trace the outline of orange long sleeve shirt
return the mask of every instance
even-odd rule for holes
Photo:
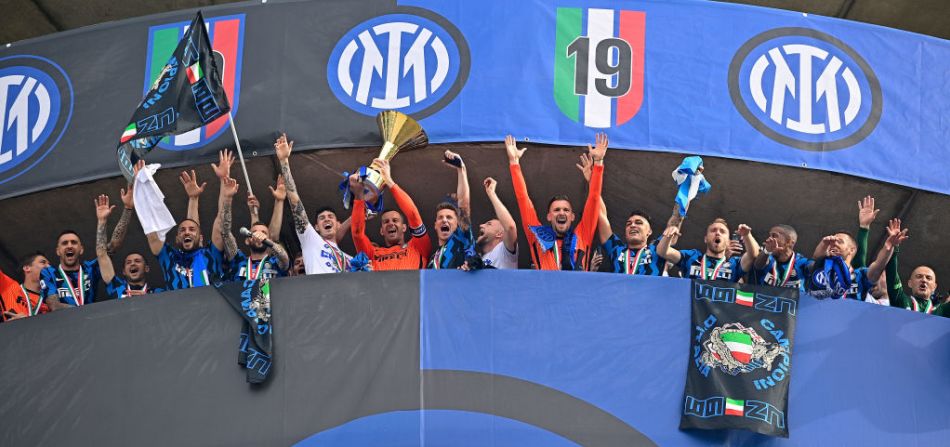
[[[30,315],[31,308],[35,312],[39,305],[39,313],[45,313],[49,311],[48,307],[42,300],[40,295],[30,290],[26,290],[26,296],[19,283],[0,271],[0,311],[11,311],[21,315]],[[0,314],[0,318],[4,321],[8,319],[5,315]]]
[[[373,271],[424,269],[432,251],[431,240],[428,236],[419,211],[407,193],[397,185],[393,185],[389,188],[397,205],[406,217],[410,231],[412,236],[408,244],[385,247],[374,246],[365,233],[366,225],[366,206],[364,200],[354,200],[351,225],[351,234],[357,250],[365,253],[372,261]]]
[[[545,251],[530,227],[541,225],[535,208],[528,194],[526,183],[519,164],[511,164],[510,169],[514,189],[521,217],[524,232],[526,236],[535,268],[542,270],[561,270],[561,266],[557,261],[559,253],[565,252],[562,246],[563,239],[556,240],[558,255],[552,250]],[[574,233],[576,241],[574,256],[575,268],[579,270],[586,270],[590,249],[597,226],[603,178],[603,165],[594,165],[592,171],[588,195],[580,222],[575,228]]]

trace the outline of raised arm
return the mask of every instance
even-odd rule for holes
[[[359,180],[358,174],[354,174],[349,177],[350,186],[353,196],[352,216],[348,220],[351,222],[350,233],[357,251],[365,253],[372,260],[375,250],[370,240],[366,235],[365,231],[366,227],[366,207],[363,194],[364,186]]]
[[[755,257],[753,265],[754,269],[759,270],[763,269],[767,264],[769,255],[777,252],[783,249],[783,248],[776,239],[770,236],[763,242],[763,246],[756,257]]]
[[[128,225],[134,211],[133,188],[134,183],[129,183],[127,189],[120,189],[120,195],[124,208],[119,220],[115,227],[110,240],[107,244],[107,251],[110,255],[116,253],[123,243],[127,233]]]
[[[269,242],[271,246],[267,249],[268,254],[277,258],[278,264],[278,268],[281,270],[288,270],[290,266],[290,260],[288,254],[282,245],[271,239],[265,236],[265,234],[259,231],[254,231],[251,236],[253,238],[265,245]]]
[[[899,273],[899,265],[898,260],[900,251],[899,246],[894,248],[894,251],[886,266],[886,290],[890,305],[896,307],[904,308],[908,305],[906,301],[908,298],[903,289],[903,285]]]
[[[744,272],[749,272],[755,260],[755,258],[759,255],[760,247],[752,234],[751,229],[748,225],[740,224],[736,230],[742,239],[746,250],[740,259],[740,264]]]
[[[225,262],[232,260],[237,253],[238,249],[232,230],[233,217],[232,214],[232,207],[233,197],[237,192],[239,188],[238,182],[234,178],[227,177],[220,180],[221,184],[219,198],[219,211],[214,223],[214,227],[212,231],[212,242],[217,249],[223,253]]]
[[[197,222],[200,229],[199,201],[200,195],[203,193],[206,186],[206,182],[204,182],[199,186],[197,183],[197,177],[195,171],[191,170],[190,176],[187,171],[182,171],[180,175],[180,180],[184,188],[188,198],[188,203],[187,218]]]
[[[345,237],[345,235],[350,233],[351,221],[351,217],[347,217],[340,225],[340,227],[337,232],[336,238],[336,242],[338,245],[342,242]]]
[[[867,266],[867,259],[868,241],[870,226],[876,218],[880,210],[875,208],[875,200],[872,196],[868,195],[863,200],[858,202],[859,216],[859,228],[856,239],[857,249],[851,265],[855,268],[859,268]]]
[[[286,134],[282,134],[276,141],[274,145],[276,155],[280,165],[281,175],[284,180],[287,197],[289,201],[294,222],[294,226],[295,230],[298,235],[304,234],[311,224],[298,193],[291,171],[289,163],[289,157],[292,151],[293,141],[287,141]]]
[[[530,235],[530,227],[540,225],[537,213],[533,204],[528,194],[527,187],[520,166],[520,160],[527,148],[518,149],[514,137],[508,134],[505,140],[505,144],[507,153],[514,191],[517,201],[523,227],[526,235]]]
[[[680,251],[672,247],[672,243],[677,240],[680,235],[679,227],[675,226],[669,226],[664,231],[661,238],[656,247],[657,254],[664,259],[673,264],[678,264],[682,257]]]
[[[835,241],[835,235],[829,235],[821,239],[817,245],[813,253],[813,259],[817,259],[822,257],[826,257],[829,248]]]
[[[608,146],[608,136],[604,133],[597,133],[595,146],[588,145],[588,152],[593,163],[587,199],[585,205],[581,221],[578,226],[577,233],[583,235],[588,240],[592,240],[597,227],[598,222],[601,212],[601,196],[603,180],[604,160]]]
[[[275,187],[268,186],[271,191],[274,201],[272,214],[268,228],[272,238],[279,239],[279,237],[282,225],[284,205],[287,195],[285,183],[283,176],[279,174]]]
[[[99,195],[95,201],[96,207],[97,226],[96,237],[96,253],[103,282],[107,284],[112,281],[115,276],[115,272],[114,267],[108,252],[106,238],[106,230],[108,218],[115,206],[110,204],[108,195]]]
[[[463,231],[467,231],[471,226],[470,189],[467,174],[467,170],[463,160],[458,154],[448,150],[444,153],[443,163],[451,167],[457,171],[457,191],[456,196],[461,214],[459,224]]]
[[[517,228],[514,220],[508,209],[500,199],[496,193],[497,181],[490,177],[485,179],[483,184],[489,199],[494,209],[495,216],[501,224],[504,230],[503,241],[510,254],[514,252],[517,246]]]
[[[884,245],[878,253],[877,258],[869,265],[867,273],[867,277],[870,282],[874,283],[878,281],[894,251],[902,242],[908,238],[908,229],[901,229],[901,219],[891,219],[887,228],[888,237],[885,241]]]

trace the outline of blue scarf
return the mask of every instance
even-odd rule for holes
[[[352,173],[345,171],[341,174],[343,175],[343,180],[338,187],[342,197],[344,209],[350,209],[353,201],[353,197],[352,192],[349,187],[349,178]],[[375,204],[373,203],[366,202],[367,210],[367,214],[371,214],[373,215],[381,213],[384,208],[383,195],[383,191],[380,190]],[[368,168],[365,166],[361,166],[358,170],[359,176],[361,181],[365,180],[368,174]]]
[[[575,256],[576,246],[576,238],[573,232],[573,228],[570,228],[563,237],[562,247],[561,270],[576,270]],[[543,251],[547,252],[555,248],[557,241],[557,232],[549,225],[530,226],[529,228],[536,238]]]
[[[845,297],[850,289],[851,283],[851,276],[850,271],[844,260],[839,256],[825,257],[817,259],[814,263],[806,281],[806,288],[809,294],[819,299],[823,299],[827,298],[838,299]]]

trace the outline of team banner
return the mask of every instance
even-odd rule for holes
[[[680,429],[743,429],[767,435],[788,437],[788,396],[795,325],[799,295],[798,289],[743,285],[721,281],[693,280],[691,290],[692,323],[690,353]]]
[[[238,364],[246,369],[246,379],[248,383],[255,384],[263,383],[268,379],[273,363],[273,356],[272,335],[273,331],[270,292],[270,283],[266,280],[250,280],[252,281],[218,283],[213,286],[217,291],[239,315],[243,319],[238,354]]]
[[[373,118],[380,110],[397,110],[419,119],[433,143],[500,141],[508,132],[533,142],[575,146],[590,141],[598,130],[608,132],[613,148],[697,154],[840,172],[942,193],[950,193],[950,178],[944,174],[945,146],[950,139],[950,96],[940,94],[950,82],[950,41],[866,24],[793,12],[716,2],[620,0],[530,0],[518,1],[409,0],[273,1],[222,5],[203,9],[210,46],[246,153],[268,156],[278,132],[288,132],[299,150],[376,146]],[[139,128],[140,116],[130,124],[128,114],[155,82],[195,13],[191,10],[114,22],[15,43],[0,49],[0,198],[121,174],[104,149]],[[196,130],[163,139],[149,154],[149,160],[171,167],[212,161],[218,149],[235,145],[222,117],[208,122],[195,118]],[[910,170],[893,169],[907,164],[908,157],[914,161]]]
[[[122,173],[130,182],[133,176],[133,167],[138,160],[143,158],[163,137],[187,133],[173,140],[189,139],[202,132],[200,128],[217,120],[219,129],[226,121],[224,116],[231,110],[212,51],[205,22],[199,11],[188,27],[180,30],[175,25],[155,32],[169,34],[164,40],[174,39],[181,31],[183,35],[165,65],[153,64],[153,60],[149,58],[149,66],[160,70],[121,135],[117,155]]]

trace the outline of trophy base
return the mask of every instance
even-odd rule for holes
[[[371,194],[378,197],[383,187],[385,182],[380,172],[371,168],[367,168],[367,174],[363,183],[366,188],[363,194]]]

